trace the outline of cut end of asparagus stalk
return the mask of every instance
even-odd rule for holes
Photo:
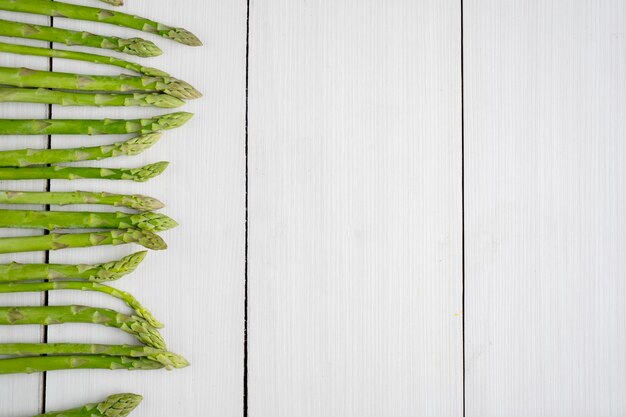
[[[168,351],[165,351],[150,355],[149,354],[148,358],[160,363],[168,370],[184,368],[190,365],[186,359],[180,355]]]
[[[120,40],[120,45],[122,52],[141,57],[152,57],[161,55],[163,52],[157,45],[150,41],[140,38],[132,38]]]
[[[136,210],[145,211],[151,211],[160,209],[166,206],[162,202],[154,198],[147,196],[135,194],[137,195],[133,195],[125,196],[122,201],[123,205],[132,208]]]
[[[127,256],[115,261],[109,262],[101,265],[101,267],[95,275],[91,277],[91,280],[95,282],[104,282],[116,280],[134,271],[137,267],[145,258],[148,252],[146,251],[140,251]],[[90,266],[85,266],[90,268]]]
[[[140,404],[143,399],[140,395],[128,393],[123,393],[121,394],[117,394],[110,396],[105,400],[97,405],[96,408],[104,417],[126,417]]]
[[[202,97],[201,93],[188,83],[184,81],[176,79],[173,79],[167,86],[165,92],[175,97],[182,99],[193,99]]]
[[[134,156],[139,154],[148,149],[158,142],[162,136],[160,132],[153,132],[132,138],[124,142],[119,142],[119,150],[125,155]]]
[[[158,232],[168,230],[179,225],[177,222],[164,214],[147,212],[145,213],[140,213],[130,216],[130,224],[120,223],[119,228],[136,228],[153,232]],[[127,216],[127,213],[118,213],[122,216]]]
[[[162,161],[152,164],[146,165],[142,167],[138,168],[129,169],[124,172],[121,179],[130,180],[138,182],[144,182],[159,175],[164,172],[170,162]]]
[[[175,112],[155,117],[153,120],[154,124],[156,125],[154,130],[166,130],[178,128],[188,122],[193,116],[193,114],[188,112]]]
[[[175,41],[186,45],[193,46],[201,46],[202,44],[199,38],[189,31],[183,28],[171,28],[168,32],[166,36],[167,37]]]

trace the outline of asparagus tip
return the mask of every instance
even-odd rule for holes
[[[136,243],[148,249],[157,250],[162,250],[167,248],[167,246],[163,239],[157,235],[151,232],[143,230],[128,228],[130,229],[115,229],[107,232],[112,240],[112,245],[115,245],[131,243]]]
[[[124,200],[124,204],[134,209],[142,211],[151,211],[159,209],[165,206],[162,202],[154,198],[148,196],[136,194],[128,196]]]
[[[110,417],[126,417],[140,404],[143,399],[140,395],[128,393],[123,393],[121,394],[117,394],[110,396],[105,400],[98,404],[96,408],[103,416]]]
[[[148,324],[158,329],[162,328],[165,326],[160,322],[159,322],[149,310],[143,307],[137,306],[136,305],[135,310],[138,316],[144,319],[148,322]]]
[[[191,46],[201,46],[202,43],[199,38],[189,31],[183,28],[172,28],[169,32],[167,36],[171,39],[183,44]]]
[[[193,117],[193,113],[185,112],[176,112],[155,117],[154,120],[159,126],[163,130],[178,128],[186,123]]]
[[[149,356],[149,358],[158,362],[162,364],[166,369],[170,370],[176,368],[178,369],[186,367],[190,365],[186,359],[180,355],[171,352],[165,351]]]
[[[152,132],[135,137],[128,140],[120,143],[119,149],[123,154],[132,156],[137,155],[149,148],[155,144],[160,140],[161,136],[161,132]]]
[[[181,99],[193,99],[201,97],[202,95],[200,92],[188,83],[182,80],[177,79],[173,79],[167,86],[166,93]]]
[[[137,237],[136,242],[141,245],[149,249],[156,250],[163,250],[167,249],[167,245],[165,241],[161,237],[154,233],[147,231],[136,231],[140,233]]]
[[[177,222],[171,218],[163,214],[157,213],[147,212],[136,214],[131,216],[132,224],[128,227],[135,227],[139,229],[154,232],[164,231],[179,226]]]
[[[155,163],[146,165],[142,167],[134,169],[129,169],[126,179],[130,179],[139,182],[143,182],[155,177],[163,173],[169,164],[170,162],[162,161]]]
[[[89,279],[95,282],[103,282],[116,280],[134,271],[137,267],[144,259],[148,252],[146,251],[139,251],[115,261],[109,262],[101,265],[96,275],[93,276]]]
[[[154,107],[163,108],[177,108],[182,106],[186,103],[181,99],[186,98],[176,94],[172,91],[167,91],[166,93],[134,94],[137,99],[145,101],[149,105]]]
[[[168,77],[170,75],[166,72],[155,68],[142,66],[141,69],[141,73],[149,76]]]
[[[163,52],[157,45],[150,41],[140,38],[124,39],[123,52],[134,55],[142,57],[152,57],[161,55]]]

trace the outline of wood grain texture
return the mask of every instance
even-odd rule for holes
[[[0,417],[11,417],[37,414],[39,410],[39,402],[42,392],[41,375],[18,375],[16,376],[0,376]],[[0,103],[0,118],[47,118],[47,106],[34,104],[22,104]],[[0,326],[0,342],[39,342],[42,336],[42,328],[35,326],[22,326],[16,327]],[[0,150],[17,149],[27,147],[46,147],[47,138],[40,136],[28,137],[12,136],[0,136]],[[0,58],[0,66],[26,66],[44,70],[48,68],[48,61],[44,58],[23,57],[3,54]],[[40,294],[2,294],[0,298],[0,305],[39,305],[42,301]],[[45,189],[45,181],[0,181],[0,190],[26,190],[41,191]],[[44,262],[44,253],[23,253],[10,255],[0,255],[0,263],[5,263],[13,261],[24,262]],[[0,230],[0,237],[35,235],[41,232],[35,231]],[[47,24],[48,18],[40,16],[20,16],[23,21],[40,24]],[[12,17],[10,13],[0,12],[0,18],[4,19]],[[37,206],[26,206],[33,209],[42,208]]]
[[[250,20],[249,193],[249,415],[253,417],[310,416],[460,416],[462,411],[461,266],[461,170],[460,9],[458,1],[344,1],[336,2],[279,0],[274,2],[252,1]]]
[[[621,1],[514,1],[480,0],[465,2],[466,226],[466,369],[467,417],[542,416],[622,416],[626,414],[626,256],[625,128],[626,94],[626,4]]]
[[[96,371],[74,371],[49,373],[47,386],[48,410],[62,409],[98,399],[114,392],[134,392],[144,395],[144,402],[133,416],[239,416],[243,407],[243,341],[245,173],[245,82],[246,2],[183,2],[157,0],[148,2],[128,0],[124,10],[189,28],[205,42],[205,47],[191,48],[161,38],[111,26],[55,19],[54,25],[116,34],[126,37],[138,35],[155,41],[165,51],[161,57],[141,61],[148,65],[163,69],[191,83],[205,94],[204,98],[189,103],[182,109],[197,114],[190,123],[180,129],[165,132],[159,144],[138,157],[116,159],[80,165],[103,166],[135,166],[166,159],[172,163],[163,175],[146,183],[99,181],[53,181],[52,190],[84,189],[95,191],[138,192],[162,199],[168,206],[161,211],[178,220],[180,227],[162,234],[170,246],[166,252],[152,252],[138,270],[114,285],[135,294],[166,326],[163,332],[170,349],[182,354],[193,364],[185,370],[139,373]],[[50,328],[50,342],[70,341],[133,342],[132,338],[120,331],[92,325],[65,325]],[[51,262],[81,262],[113,259],[139,249],[135,246],[61,251],[51,254]],[[53,117],[134,117],[167,113],[162,109],[83,109],[54,107]],[[91,294],[68,292],[50,294],[52,304],[83,303],[128,311],[120,301]],[[54,69],[61,71],[115,73],[118,69],[54,59]],[[123,137],[68,137],[54,136],[53,147],[67,147],[89,143],[109,143]]]

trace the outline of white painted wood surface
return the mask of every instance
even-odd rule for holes
[[[458,1],[338,1],[254,1],[250,10],[249,201],[249,415],[254,417],[311,416],[460,416],[462,411],[461,257],[461,161],[460,5]]]
[[[476,0],[465,2],[465,63],[466,177],[466,416],[471,417],[534,416],[626,416],[626,234],[626,147],[625,143],[626,79],[626,4],[622,1],[518,1]]]
[[[463,416],[461,82],[461,9],[459,0],[250,1],[249,206],[248,415],[253,417],[310,416]],[[621,416],[626,414],[626,318],[625,195],[624,96],[626,5],[619,1],[519,1],[473,0],[464,2],[465,206],[465,416]],[[164,56],[145,61],[195,84],[206,96],[182,109],[198,114],[186,127],[165,133],[162,142],[142,156],[99,162],[91,166],[136,166],[161,159],[173,162],[164,176],[143,184],[90,181],[52,183],[52,190],[78,189],[141,192],[163,199],[168,207],[162,211],[180,221],[181,227],[163,234],[171,249],[152,253],[135,273],[114,285],[135,294],[167,325],[164,334],[171,348],[192,360],[191,368],[169,373],[56,372],[47,375],[46,410],[76,406],[114,392],[135,391],[147,397],[135,416],[241,416],[244,408],[244,308],[246,1],[127,1],[126,10],[188,27],[206,42],[196,50],[145,34],[164,48]],[[40,409],[40,375],[0,377],[0,417],[29,416]],[[92,325],[51,326],[50,341],[133,342],[121,332]],[[105,261],[140,249],[121,247],[52,252],[52,262]],[[54,107],[53,117],[120,117],[166,113],[142,109],[83,109]],[[86,303],[127,311],[123,304],[102,296],[68,292],[50,294],[51,304]],[[46,106],[0,104],[0,117],[46,117]],[[0,341],[40,340],[38,327],[0,328]],[[115,69],[54,59],[55,71],[117,73]],[[131,30],[82,22],[58,20],[55,25],[132,36]],[[120,137],[53,137],[53,147],[116,141]],[[45,138],[0,138],[0,149],[45,146]],[[1,55],[0,64],[47,68],[47,60]],[[0,297],[1,304],[40,304],[40,295]],[[44,182],[0,183],[3,188],[42,189]],[[0,258],[40,263],[43,253]],[[46,24],[46,17],[19,15],[21,19]]]

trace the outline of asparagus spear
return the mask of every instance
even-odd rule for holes
[[[14,262],[7,264],[0,264],[0,282],[7,282],[24,281],[44,279],[54,281],[70,279],[79,279],[94,282],[103,282],[116,280],[134,271],[147,255],[147,251],[141,251],[114,261],[100,264],[90,265],[82,264],[78,265],[64,264],[22,264]]]
[[[40,40],[50,42],[62,43],[69,46],[78,45],[112,50],[142,57],[149,57],[161,55],[162,52],[153,42],[139,38],[133,38],[127,39],[70,30],[47,26],[37,25],[0,19],[0,36]]]
[[[29,228],[50,230],[61,229],[79,229],[83,228],[94,229],[136,229],[154,232],[158,232],[168,230],[178,225],[174,220],[164,214],[148,212],[139,213],[109,212],[47,211],[13,210],[0,210],[0,228]]]
[[[133,119],[129,120],[119,119],[100,119],[96,120],[84,119],[0,119],[0,135],[53,135],[57,134],[90,135],[141,133],[146,133],[177,128],[183,125],[194,115],[186,112],[174,112],[147,119]]]
[[[119,329],[134,336],[145,345],[159,349],[166,349],[165,342],[157,329],[148,323],[145,319],[135,316],[125,315],[114,310],[84,306],[72,305],[68,306],[31,306],[9,307],[0,307],[0,325],[50,325],[68,323],[87,323],[98,324]]]
[[[0,167],[23,167],[31,165],[40,165],[91,160],[99,160],[124,155],[135,156],[146,150],[158,142],[161,136],[160,132],[155,132],[135,137],[123,142],[118,142],[108,145],[63,149],[27,149],[0,151]]]
[[[142,399],[141,396],[134,394],[117,394],[108,397],[107,399],[99,403],[93,404],[88,404],[79,408],[57,412],[52,412],[35,416],[33,417],[126,417],[138,406]]]
[[[65,355],[90,355],[121,356],[137,358],[144,357],[163,364],[167,369],[182,368],[189,365],[186,359],[179,355],[165,350],[139,345],[113,345],[91,344],[56,343],[12,343],[8,344],[0,344],[0,355],[11,356]]]
[[[130,70],[142,74],[153,76],[169,76],[169,74],[160,70],[114,57],[89,53],[65,50],[54,49],[16,44],[0,42],[0,52],[16,54],[58,58],[67,59],[90,62],[100,64],[112,65]]]
[[[199,98],[201,94],[186,82],[170,77],[158,77],[122,75],[114,76],[103,76],[33,70],[28,68],[0,67],[0,84],[21,87],[55,88],[55,89],[118,92],[162,92],[183,99]]]
[[[149,310],[142,305],[132,294],[104,285],[90,282],[72,281],[64,282],[50,282],[28,283],[0,283],[0,293],[38,292],[61,290],[88,291],[105,293],[124,302],[137,313],[137,316],[143,318],[152,326],[156,328],[162,328],[163,324],[158,321]]]
[[[159,35],[176,41],[180,43],[192,46],[197,46],[202,45],[201,41],[194,35],[190,32],[182,28],[177,28],[169,26],[138,16],[128,14],[121,12],[93,7],[82,6],[55,1],[45,0],[0,0],[0,10],[47,15],[50,16],[106,23],[130,28]]]
[[[126,94],[104,93],[78,92],[58,91],[41,88],[20,88],[0,87],[0,102],[16,102],[29,103],[52,104],[64,106],[84,106],[107,107],[129,107],[134,106],[168,108],[174,108],[182,106],[185,102],[179,98],[169,94],[161,93],[138,93]]]
[[[157,235],[150,232],[133,229],[127,229],[123,230],[116,230],[97,232],[69,234],[53,233],[47,235],[35,236],[10,237],[0,238],[0,254],[35,251],[58,250],[68,248],[90,247],[94,246],[111,245],[117,245],[131,243],[136,243],[149,249],[158,250],[163,250],[168,247],[163,240]]]
[[[72,369],[101,369],[118,370],[122,369],[131,370],[149,370],[162,369],[164,366],[160,363],[147,358],[138,358],[97,355],[77,355],[75,356],[53,356],[31,357],[0,359],[0,374],[30,373]]]
[[[166,169],[168,162],[159,162],[138,168],[126,169],[128,168],[97,168],[75,167],[61,166],[39,167],[26,167],[22,168],[8,167],[0,167],[0,180],[18,180],[41,179],[65,179],[69,180],[80,179],[98,179],[121,180],[130,180],[138,182],[144,182],[159,175]]]
[[[138,194],[130,195],[112,194],[104,192],[87,192],[83,191],[63,192],[40,192],[18,191],[0,191],[0,204],[29,204],[52,205],[90,204],[109,205],[117,207],[127,207],[141,211],[150,211],[159,209],[164,207],[163,203],[154,198]]]

